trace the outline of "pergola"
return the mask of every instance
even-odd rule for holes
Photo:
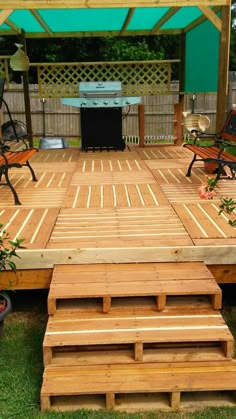
[[[37,38],[105,36],[162,35],[180,35],[182,44],[181,58],[180,93],[201,92],[217,92],[217,107],[216,112],[217,130],[221,128],[225,119],[228,84],[228,71],[230,36],[231,18],[231,0],[76,0],[15,0],[1,0],[0,19],[0,36],[11,35],[22,35],[26,38]]]

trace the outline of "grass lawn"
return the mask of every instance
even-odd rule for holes
[[[200,419],[222,419],[227,418],[232,419],[236,417],[236,408],[211,408],[200,411],[189,413],[166,413],[155,411],[142,412],[134,414],[110,412],[103,410],[96,411],[82,410],[72,413],[50,413],[40,412],[40,392],[43,369],[42,358],[42,342],[47,320],[47,311],[46,307],[47,293],[40,291],[28,292],[12,293],[14,312],[7,317],[4,326],[3,335],[0,341],[0,419],[31,419],[35,418],[42,419],[46,418],[105,419],[109,418],[120,419],[175,419],[184,418],[188,419],[193,418]],[[236,336],[236,307],[234,294],[236,286],[224,286],[224,305],[223,314],[234,336]]]

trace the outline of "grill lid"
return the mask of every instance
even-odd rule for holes
[[[115,97],[121,95],[122,89],[121,82],[117,81],[108,81],[106,82],[100,81],[96,82],[81,82],[79,86],[79,92],[81,97]]]

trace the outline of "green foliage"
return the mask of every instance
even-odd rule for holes
[[[210,189],[211,190],[212,190],[217,187],[219,187],[217,183],[218,183],[216,179],[216,178],[207,177],[207,183]]]
[[[103,57],[105,61],[127,61],[150,60],[155,60],[153,59],[163,60],[165,57],[165,52],[162,50],[155,50],[150,47],[145,39],[142,39],[141,41],[130,38],[130,39],[109,37],[104,39],[103,44]]]
[[[220,196],[221,203],[219,206],[219,214],[223,213],[223,212],[229,215],[232,215],[236,209],[236,201],[232,198],[225,197]],[[215,191],[216,188],[219,188],[218,181],[216,178],[207,177],[207,182],[202,183],[204,184],[206,183],[208,191],[210,192]],[[236,219],[228,219],[228,224],[232,226],[232,227],[236,227]]]
[[[180,36],[161,35],[163,36],[154,35],[152,36],[111,37],[62,38],[44,39],[27,39],[27,53],[31,63],[42,62],[68,62],[129,61],[175,59],[179,59],[180,41]],[[15,51],[15,47],[14,43],[17,42],[17,37],[9,36],[0,37],[1,55],[12,55]],[[29,77],[31,83],[36,83],[37,79],[36,68],[30,68]],[[11,79],[17,83],[21,81],[19,72],[12,72]],[[174,72],[173,78],[178,79],[178,65],[172,67]]]
[[[16,272],[16,267],[15,262],[11,259],[14,257],[19,257],[16,252],[17,249],[23,248],[24,247],[20,245],[23,241],[23,239],[16,239],[15,241],[9,240],[9,234],[3,229],[3,224],[0,224],[0,231],[1,229],[0,238],[0,271],[6,270],[8,267],[14,272]]]
[[[224,212],[228,214],[232,214],[236,207],[236,202],[234,199],[225,197],[227,198],[221,198],[221,203],[219,206],[220,210],[219,213],[220,215],[223,211]],[[228,222],[232,227],[236,227],[236,218],[235,220],[231,220],[231,218]]]

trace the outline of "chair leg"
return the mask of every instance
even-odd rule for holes
[[[195,153],[194,156],[188,168],[188,170],[186,174],[186,177],[190,177],[191,176],[191,172],[192,168],[193,165],[196,160],[197,156]]]
[[[6,181],[6,183],[9,187],[11,190],[14,197],[15,205],[21,205],[21,203],[15,190],[9,178],[8,173],[8,169],[6,169],[4,173]]]
[[[25,166],[27,166],[28,167],[30,171],[32,176],[32,180],[35,181],[37,181],[37,179],[34,171],[32,167],[29,162],[28,160],[25,164]]]
[[[220,177],[224,170],[224,168],[222,164],[218,163],[217,175],[216,176],[215,181],[217,182],[220,178]]]

